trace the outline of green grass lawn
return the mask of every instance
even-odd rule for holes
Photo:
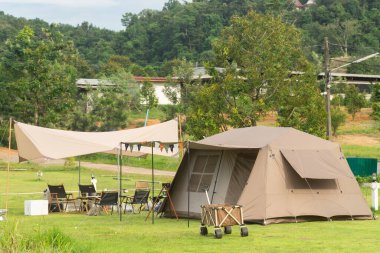
[[[116,215],[87,216],[83,214],[51,214],[44,216],[25,217],[27,216],[10,217],[8,223],[17,220],[19,233],[29,234],[54,228],[58,228],[62,233],[69,236],[83,252],[213,252],[377,252],[379,247],[378,238],[380,231],[380,221],[355,221],[315,222],[292,224],[284,224],[264,226],[258,225],[248,225],[249,237],[240,238],[239,227],[233,227],[231,235],[224,235],[221,240],[215,240],[211,234],[205,237],[199,235],[199,221],[191,220],[188,228],[186,220],[179,220],[162,218],[156,219],[153,225],[150,220],[144,222],[146,213],[134,215],[130,214],[124,215],[121,223]],[[209,228],[209,233],[213,232],[213,228]],[[6,224],[0,223],[0,227]]]
[[[338,135],[345,134],[363,134],[372,135],[379,134],[380,132],[379,124],[376,121],[372,120],[367,120],[369,121],[360,122],[350,121],[348,122],[340,128],[338,130]]]
[[[354,157],[373,158],[377,158],[380,162],[380,147],[374,146],[368,146],[348,145],[341,145],[342,149],[343,152],[346,157]]]
[[[154,164],[154,168],[160,170],[172,171],[176,171],[181,160],[180,158],[167,157],[158,155],[153,155]],[[100,153],[95,154],[85,155],[78,158],[82,161],[97,163],[108,164],[117,164],[117,156],[112,154]],[[123,156],[123,165],[128,166],[146,168],[151,168],[152,164],[152,158],[149,153],[147,156],[139,158],[140,157],[131,157]]]
[[[139,214],[124,214],[121,223],[117,214],[112,215],[88,216],[83,213],[72,213],[68,214],[52,213],[46,216],[23,216],[23,201],[29,199],[41,199],[43,190],[48,183],[54,184],[63,183],[68,191],[77,192],[78,172],[76,168],[57,166],[41,167],[31,164],[25,165],[12,165],[12,169],[27,169],[24,171],[18,170],[10,172],[9,199],[8,207],[9,211],[8,220],[0,223],[0,242],[6,238],[18,241],[28,238],[38,238],[53,237],[52,229],[64,235],[74,245],[72,250],[63,251],[46,249],[38,252],[203,252],[377,252],[379,247],[380,221],[350,221],[312,222],[293,224],[282,224],[265,226],[257,225],[248,225],[249,236],[244,238],[240,237],[239,228],[235,226],[231,235],[224,235],[220,241],[212,237],[213,229],[209,228],[209,235],[205,237],[199,235],[199,221],[191,220],[188,227],[187,220],[179,220],[163,218],[156,218],[155,224],[151,224],[151,220],[145,221],[146,212]],[[118,189],[118,181],[114,179],[117,173],[106,171],[97,171],[98,189]],[[124,174],[123,188],[133,188],[135,180],[150,180],[149,176],[129,174]],[[6,171],[0,171],[0,208],[5,208]],[[83,169],[81,175],[83,183],[90,183],[91,170]],[[173,178],[167,177],[155,177],[159,182],[170,182]],[[43,171],[42,181],[37,180],[36,173],[39,169]],[[364,196],[369,202],[370,196],[369,189],[363,189]],[[7,164],[1,163],[0,168],[4,168]]]

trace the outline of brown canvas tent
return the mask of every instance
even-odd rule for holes
[[[243,205],[245,222],[258,222],[264,224],[284,222],[295,222],[307,220],[358,219],[372,219],[372,214],[350,169],[340,149],[339,145],[291,128],[278,128],[258,126],[254,127],[235,129],[209,137],[201,141],[189,144],[189,149],[182,162],[174,179],[170,192],[177,213],[182,217],[200,218],[200,204],[208,204],[204,190],[207,189],[212,203],[226,203]],[[167,215],[171,215],[168,204],[164,210]]]

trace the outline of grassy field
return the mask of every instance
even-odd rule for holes
[[[160,170],[172,171],[176,171],[180,162],[180,158],[167,157],[158,155],[154,155],[153,160],[154,158],[154,168]],[[98,153],[96,154],[87,155],[77,158],[83,161],[96,163],[109,164],[117,164],[117,156],[112,154]],[[136,167],[147,168],[151,168],[152,158],[149,153],[147,156],[139,158],[140,157],[129,157],[123,156],[123,165],[127,166]]]
[[[25,199],[41,199],[43,196],[42,191],[47,188],[47,184],[64,184],[66,191],[76,194],[78,191],[79,175],[77,167],[53,166],[41,166],[34,164],[12,164],[11,168],[9,186],[9,213],[12,215],[22,215],[23,211],[22,206]],[[119,185],[116,172],[97,170],[95,174],[98,182],[97,187],[99,191],[104,189],[111,190],[118,190]],[[126,189],[134,189],[135,185],[135,181],[142,180],[150,181],[152,177],[145,175],[129,174],[123,173],[122,187]],[[6,163],[0,163],[0,195],[0,209],[5,206],[5,199],[7,172],[5,171],[6,167]],[[81,168],[81,184],[89,184],[91,179],[91,174],[95,172],[91,169]],[[160,189],[160,183],[165,182],[171,182],[172,178],[164,176],[157,176],[155,177],[157,189],[157,194]],[[41,180],[38,180],[37,175],[37,171],[42,171],[43,175]]]
[[[117,215],[88,216],[83,213],[72,213],[68,214],[54,213],[44,216],[23,216],[23,201],[29,199],[41,199],[43,190],[48,183],[53,184],[63,183],[68,191],[77,192],[78,172],[76,168],[58,166],[42,167],[30,164],[25,165],[12,165],[12,170],[10,174],[9,197],[8,207],[9,211],[8,220],[0,223],[0,241],[6,239],[19,241],[26,245],[33,245],[47,237],[46,242],[59,235],[59,241],[68,242],[71,246],[65,250],[51,249],[44,244],[45,251],[36,250],[35,252],[237,252],[368,252],[376,252],[379,246],[378,239],[380,232],[380,221],[349,221],[315,222],[292,224],[284,224],[264,226],[258,225],[248,225],[249,236],[245,238],[240,237],[239,228],[234,226],[232,235],[224,235],[220,241],[212,237],[213,229],[209,228],[209,235],[205,237],[199,235],[199,221],[191,220],[188,227],[188,221],[163,218],[156,218],[155,224],[151,224],[151,220],[145,221],[146,212],[139,214],[124,214],[121,223]],[[117,189],[118,185],[115,173],[107,171],[97,171],[98,189]],[[149,176],[129,174],[123,174],[123,188],[133,189],[135,180],[150,180]],[[6,171],[0,171],[0,208],[5,208]],[[83,169],[81,175],[82,183],[89,183],[91,170]],[[170,182],[172,178],[168,177],[156,177],[159,182]],[[370,196],[369,189],[363,188],[364,197],[369,201]],[[37,170],[43,170],[42,180],[38,180],[36,174]],[[24,252],[23,247],[19,246],[18,250],[13,252]],[[0,168],[4,168],[5,164],[1,163]],[[49,244],[55,245],[56,241]]]
[[[342,150],[343,152],[346,157],[354,157],[373,158],[377,158],[379,162],[380,160],[380,146],[365,146],[351,145],[347,145],[343,144],[342,146],[341,144]]]
[[[88,216],[83,213],[52,213],[46,216],[24,216],[24,200],[43,198],[43,190],[47,188],[47,184],[64,184],[67,191],[78,194],[78,169],[74,166],[43,166],[27,164],[12,164],[10,176],[7,222],[0,222],[0,252],[150,252],[341,252],[378,252],[379,248],[380,220],[364,221],[348,221],[314,222],[263,226],[259,225],[248,225],[249,236],[245,238],[240,237],[239,228],[234,226],[232,235],[224,235],[220,241],[213,238],[213,229],[209,228],[209,235],[205,237],[199,235],[199,220],[179,220],[163,218],[157,218],[154,225],[151,220],[145,221],[146,212],[139,214],[124,214],[120,223],[118,215],[110,215]],[[362,135],[378,140],[380,131],[373,121],[368,120],[368,111],[355,121],[348,121],[339,131],[339,135],[358,136],[359,143],[341,143],[345,156],[367,157],[380,158],[380,145],[372,145],[362,141]],[[96,170],[95,173],[98,180],[98,189],[114,190],[119,188],[116,172]],[[176,171],[179,159],[154,156],[155,169]],[[0,209],[5,209],[7,181],[6,164],[0,162]],[[104,154],[81,156],[80,160],[97,163],[116,164],[116,155]],[[142,180],[150,181],[150,176],[124,173],[122,186],[132,194],[135,181]],[[151,156],[145,158],[124,157],[123,164],[129,166],[151,168]],[[81,171],[81,183],[90,183],[90,176],[95,170],[84,168]],[[157,176],[156,195],[159,190],[161,182],[171,182],[172,177]],[[362,188],[363,195],[370,205],[371,192],[369,188]],[[142,118],[146,115],[142,112],[133,116],[131,120]],[[37,171],[43,171],[43,179],[37,180]],[[151,115],[162,116],[159,111],[153,111]],[[264,122],[271,126],[274,121],[271,119]],[[142,121],[135,120],[134,124],[141,125]],[[379,216],[380,212],[374,214]]]
[[[10,217],[8,222],[18,222],[18,233],[30,235],[38,231],[47,231],[52,228],[58,228],[64,235],[68,235],[78,246],[80,252],[198,252],[378,252],[378,236],[380,229],[380,221],[350,221],[328,222],[315,222],[292,224],[284,224],[264,226],[256,225],[248,225],[249,236],[241,238],[238,227],[233,227],[232,235],[224,235],[221,240],[215,240],[211,234],[205,237],[199,235],[199,221],[190,220],[189,228],[186,220],[177,221],[172,219],[158,218],[153,225],[150,221],[145,222],[145,214],[125,214],[121,223],[116,215],[87,216],[83,214],[51,214],[47,216],[21,217]],[[0,223],[0,227],[6,226],[6,223]]]

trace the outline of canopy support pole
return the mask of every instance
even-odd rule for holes
[[[187,189],[188,193],[187,200],[188,203],[186,204],[188,205],[187,212],[187,217],[188,229],[190,226],[190,175],[191,177],[190,172],[190,154],[189,141],[187,141],[187,168],[188,172],[187,179],[188,184]]]
[[[154,151],[154,143],[156,142],[152,142],[151,145],[151,160],[152,176],[152,198],[154,201],[154,182],[155,184],[154,179],[154,155],[153,157]],[[154,214],[153,212],[152,219],[152,224],[154,224]],[[153,205],[152,208],[154,208]]]
[[[6,192],[6,198],[5,209],[6,211],[5,216],[7,215],[8,211],[8,198],[9,190],[10,172],[10,168],[11,150],[12,132],[12,118],[10,118],[9,121],[9,128],[8,145],[8,156],[7,171],[7,175]]]
[[[118,158],[119,174],[118,178],[119,176],[119,220],[122,221],[122,209],[121,211],[122,203],[122,142],[120,142],[119,147]]]
[[[78,162],[78,183],[80,186],[81,182],[81,162],[79,157]]]

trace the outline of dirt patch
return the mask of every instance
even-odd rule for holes
[[[145,119],[141,118],[139,119],[137,119],[129,123],[128,128],[129,129],[136,128],[144,126]],[[159,120],[155,119],[148,119],[147,124],[147,126],[153,125],[161,123]]]
[[[359,112],[355,114],[355,118],[353,121],[351,115],[347,113],[347,110],[345,110],[347,114],[347,122],[354,122],[359,123],[364,121],[368,121],[372,120],[371,116],[370,116],[372,112],[372,108],[362,108]]]
[[[352,135],[338,135],[340,136],[334,138],[333,140],[334,142],[338,142],[340,144],[352,145],[365,146],[373,146],[380,147],[380,137],[378,136],[371,136],[360,134],[356,134]]]
[[[102,164],[98,164],[87,162],[81,162],[81,166],[96,169],[106,170],[111,171],[118,171],[118,166],[116,165]],[[151,175],[152,173],[151,169],[141,168],[135,167],[123,166],[123,172],[127,173],[138,174]],[[156,170],[154,171],[155,175],[168,176],[173,176],[174,178],[175,172],[170,171]]]
[[[19,161],[18,157],[18,153],[17,150],[15,150],[11,149],[9,154],[8,148],[0,147],[0,160],[8,161],[8,157],[10,156],[10,161],[13,162],[17,162]]]
[[[262,120],[258,121],[257,125],[267,126],[271,126],[273,127],[277,126],[277,113],[273,111],[274,112],[268,112]]]

